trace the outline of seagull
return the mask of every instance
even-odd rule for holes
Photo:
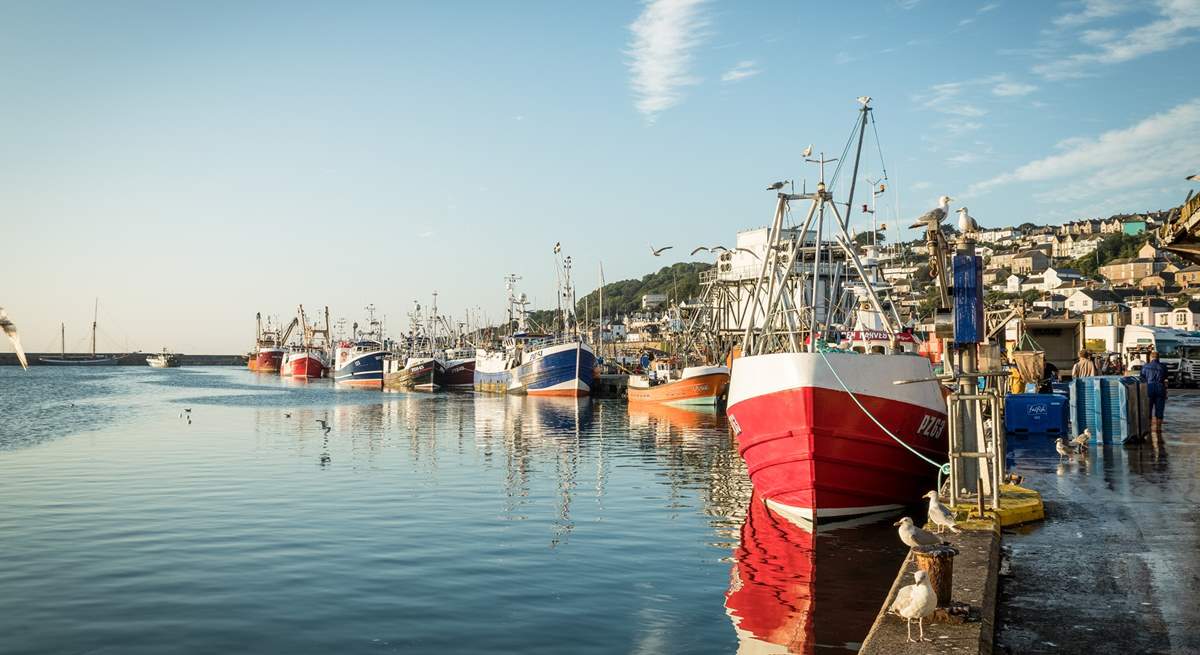
[[[690,254],[694,256],[696,254],[701,251],[705,251],[710,252],[712,251],[707,247],[701,246],[692,250]]]
[[[673,246],[668,246],[656,249],[651,245],[650,247],[653,255],[657,257],[661,255],[665,251],[673,248]]]
[[[710,252],[715,252],[720,251],[729,252],[729,249],[723,246],[717,245],[709,248]]]
[[[1085,430],[1072,439],[1071,443],[1076,447],[1077,451],[1087,450],[1091,437],[1090,428],[1085,428]]]
[[[961,532],[956,526],[955,515],[951,510],[941,503],[935,490],[927,493],[922,497],[929,498],[928,519],[937,526],[940,534],[945,528],[956,534]]]
[[[25,353],[21,347],[16,327],[8,317],[4,309],[0,306],[0,327],[9,339],[20,363],[25,370],[29,369]]]
[[[937,225],[946,218],[950,201],[954,199],[944,195],[939,198],[939,206],[930,211],[918,218],[910,228],[916,228],[927,227]]]
[[[975,219],[969,215],[967,207],[962,207],[957,210],[959,217],[959,231],[965,234],[978,231],[979,227]]]
[[[787,182],[785,181],[778,181],[766,187],[766,190],[779,190],[783,188]]]
[[[1070,460],[1073,456],[1072,452],[1067,446],[1061,437],[1056,439],[1055,446],[1057,452],[1060,456],[1060,462],[1064,456]]]
[[[1187,177],[1186,179],[1189,181],[1200,181],[1200,173],[1196,174],[1194,174]]]
[[[865,106],[871,102],[872,98],[869,96],[859,96],[856,100],[861,104]]]
[[[926,641],[923,635],[923,619],[932,615],[937,608],[937,596],[930,582],[928,572],[919,569],[914,574],[915,583],[901,588],[897,593],[895,599],[888,611],[898,615],[907,621],[907,642],[915,642],[911,636],[911,619],[917,619],[919,623],[919,641]]]
[[[811,143],[801,153],[803,157],[807,158],[812,154],[813,146]]]
[[[556,255],[557,254],[561,251],[561,244],[560,242],[556,242],[554,246],[553,251]]]
[[[753,251],[749,249],[743,247],[735,248],[735,252],[740,251],[745,252],[751,255],[756,259],[760,259],[758,255]]]
[[[905,516],[892,525],[899,527],[898,534],[902,542],[911,548],[920,546],[933,545],[943,542],[940,538],[932,533],[916,526],[910,517]]]

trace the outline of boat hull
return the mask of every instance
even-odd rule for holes
[[[347,359],[334,369],[334,383],[341,386],[377,389],[383,389],[383,375],[384,351],[378,351],[356,355]]]
[[[871,415],[922,455],[940,463],[946,459],[946,408],[936,382],[896,385],[892,381],[933,377],[927,359],[906,355],[858,355],[803,353],[782,353],[734,359],[727,414],[741,454],[756,491],[771,508],[793,520],[814,521],[820,518],[847,517],[895,509],[915,502],[936,485],[937,469],[901,446],[871,420]],[[852,393],[867,411],[856,406]]]
[[[304,352],[290,352],[285,355],[279,374],[286,377],[314,379],[326,377],[328,370],[328,366],[323,357],[316,353]]]
[[[627,396],[630,403],[658,403],[676,406],[698,405],[707,406],[716,405],[727,387],[729,380],[729,373],[712,373],[673,381],[649,387],[627,387]]]
[[[443,386],[448,389],[452,390],[459,389],[472,389],[474,384],[474,379],[476,364],[475,359],[467,359],[465,360],[453,360],[446,363],[443,375]]]
[[[529,353],[525,362],[517,367],[491,372],[475,367],[474,384],[476,391],[499,393],[522,394],[534,396],[581,397],[589,395],[594,379],[595,358],[590,346],[581,342],[568,342],[545,347]]]
[[[120,357],[100,357],[88,358],[84,357],[80,358],[52,358],[40,357],[38,360],[41,364],[59,366],[109,366],[118,365],[121,359]]]
[[[398,371],[386,373],[384,377],[384,387],[392,389],[426,391],[438,391],[442,386],[443,369],[441,363],[434,359],[426,359],[409,365]]]
[[[276,373],[280,371],[281,366],[284,355],[284,350],[275,348],[262,348],[257,353],[255,359],[255,365],[252,370],[261,373]]]

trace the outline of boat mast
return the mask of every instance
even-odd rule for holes
[[[65,323],[61,323],[61,353],[62,359],[65,359]]]
[[[94,314],[92,326],[91,343],[91,350],[92,358],[95,359],[96,355],[96,333],[98,313],[98,298],[96,298],[94,306]]]

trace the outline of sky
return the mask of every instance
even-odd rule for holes
[[[1044,223],[1177,206],[1190,190],[1185,177],[1200,170],[1200,91],[1193,74],[1200,49],[1200,0],[981,1],[919,0],[825,3],[654,0],[649,2],[304,2],[11,2],[0,5],[0,210],[5,225],[0,272],[0,299],[31,351],[58,350],[59,322],[66,322],[68,350],[83,348],[95,298],[100,300],[100,349],[235,354],[252,346],[255,312],[290,319],[299,303],[356,322],[370,302],[397,329],[415,299],[427,306],[435,290],[444,314],[501,316],[506,273],[516,273],[536,307],[554,306],[556,241],[571,258],[580,295],[597,286],[601,264],[607,281],[639,276],[689,256],[695,245],[732,244],[737,231],[768,224],[775,205],[767,184],[788,179],[811,188],[819,172],[800,155],[809,144],[828,158],[841,156],[856,117],[858,95],[871,95],[875,122],[864,148],[860,181],[888,176],[877,220],[905,226],[947,193],[985,226]],[[844,202],[848,171],[833,189]],[[850,220],[861,229],[870,219],[856,211]]]

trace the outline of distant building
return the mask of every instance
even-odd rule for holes
[[[1069,284],[1083,280],[1083,275],[1078,270],[1069,268],[1049,267],[1043,274],[1044,282],[1044,289],[1048,291]]]
[[[1192,265],[1182,269],[1176,273],[1175,278],[1176,283],[1185,288],[1196,286],[1200,286],[1200,265]]]
[[[1130,302],[1131,312],[1131,324],[1136,325],[1149,326],[1153,326],[1157,324],[1156,318],[1157,314],[1168,313],[1173,309],[1170,303],[1160,298],[1151,298]]]
[[[1143,278],[1158,274],[1166,268],[1167,262],[1163,260],[1138,257],[1131,259],[1117,259],[1099,268],[1100,274],[1114,284],[1119,285],[1135,284]]]
[[[1040,250],[1034,250],[1030,249],[1019,253],[1012,258],[1011,269],[1014,273],[1023,273],[1027,274],[1036,273],[1040,273],[1046,270],[1050,264],[1050,259],[1048,255]]]
[[[1131,316],[1131,312],[1129,307],[1118,304],[1108,304],[1084,313],[1085,326],[1109,326],[1122,327],[1130,324]]]
[[[1133,217],[1122,220],[1122,231],[1124,234],[1134,236],[1145,232],[1147,228],[1147,222],[1145,218],[1141,217]]]
[[[667,294],[645,294],[642,296],[641,307],[643,310],[652,309],[661,306],[667,302],[668,298]]]
[[[1200,301],[1192,299],[1188,299],[1177,304],[1171,312],[1170,327],[1177,329],[1190,331],[1197,330],[1200,323]]]
[[[1104,289],[1078,289],[1073,293],[1067,296],[1066,303],[1066,309],[1073,312],[1088,312],[1106,304],[1118,304],[1122,301],[1119,296],[1110,290]]]
[[[1052,294],[1033,302],[1033,306],[1046,308],[1052,311],[1059,312],[1065,309],[1066,296],[1057,294]]]

